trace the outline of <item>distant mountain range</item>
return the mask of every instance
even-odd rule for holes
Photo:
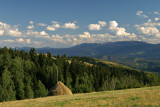
[[[101,57],[108,55],[106,56],[123,57],[127,57],[134,58],[136,57],[145,59],[150,60],[160,60],[160,44],[150,44],[145,42],[137,41],[124,41],[120,42],[116,42],[100,43],[86,43],[82,44],[69,48],[47,48],[49,47],[43,48],[36,48],[37,52],[41,52],[45,53],[50,52],[54,55],[61,54],[61,55],[65,54],[68,56],[85,56],[94,57],[103,58]],[[28,51],[31,49],[29,48],[18,48],[27,51]]]

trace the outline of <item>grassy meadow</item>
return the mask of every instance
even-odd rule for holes
[[[61,96],[55,96],[40,98],[34,99],[30,99],[18,101],[1,102],[0,105],[0,107],[60,107],[90,107],[94,106],[105,107],[107,106],[125,107],[129,106],[134,107],[160,107],[160,86],[156,86],[154,87],[149,87],[132,89],[120,90],[110,91],[96,92],[80,94],[67,95]]]

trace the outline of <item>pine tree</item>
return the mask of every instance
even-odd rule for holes
[[[11,70],[12,78],[15,84],[16,94],[16,98],[20,100],[20,99],[24,99],[25,98],[24,95],[24,81],[23,83],[24,77],[24,72],[22,64],[22,59],[20,58],[18,58],[14,59],[11,63],[10,72]]]
[[[16,98],[15,93],[15,89],[14,84],[11,78],[11,75],[7,68],[5,68],[2,74],[0,82],[1,84],[0,89],[1,93],[0,91],[0,97],[1,99],[0,100],[3,101],[15,100]]]
[[[48,89],[47,91],[46,89],[42,82],[39,80],[36,86],[34,94],[35,98],[40,97],[46,97],[48,93]]]
[[[29,74],[25,73],[24,83],[25,85],[24,90],[25,94],[25,98],[30,98],[28,99],[34,98],[34,94],[33,89],[32,90],[33,84],[31,78]]]

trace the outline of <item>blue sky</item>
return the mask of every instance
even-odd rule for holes
[[[111,42],[120,41],[131,41],[129,40],[143,41],[151,43],[160,43],[160,5],[159,7],[160,1],[158,0],[2,0],[0,4],[0,43],[1,47],[5,46],[12,47],[51,47],[58,48],[69,47],[83,43]]]

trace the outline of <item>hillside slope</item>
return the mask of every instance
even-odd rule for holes
[[[73,107],[96,106],[100,106],[104,107],[109,106],[143,106],[156,107],[160,106],[160,86],[156,86],[158,87],[151,87],[132,89],[123,90],[111,91],[95,92],[91,93],[81,94],[68,95],[64,96],[56,96],[40,98],[27,100],[16,101],[4,102],[0,103],[0,107],[54,107]]]
[[[122,89],[135,88],[149,86],[153,86],[160,85],[160,77],[158,74],[140,71],[118,64],[102,60],[85,57],[71,57],[69,58],[64,55],[64,56],[57,55],[54,59],[50,53],[44,54],[41,53],[37,54],[35,49],[31,49],[28,53],[24,51],[19,51],[11,49],[5,47],[0,49],[0,101],[20,100],[27,99],[42,97],[46,97],[48,95],[48,91],[52,90],[55,85],[59,81],[63,82],[73,93],[84,93],[97,91],[116,90]]]
[[[123,41],[121,42],[117,42],[99,43],[86,43],[82,44],[69,48],[63,48],[59,49],[51,48],[39,48],[38,47],[37,52],[41,52],[45,53],[50,52],[54,55],[61,54],[61,55],[65,54],[68,56],[87,56],[97,58],[114,62],[122,64],[133,68],[145,71],[155,72],[159,72],[160,75],[160,65],[159,67],[160,61],[160,44],[151,44],[143,42],[137,41]],[[29,51],[30,48],[20,48],[23,49],[26,51]]]

